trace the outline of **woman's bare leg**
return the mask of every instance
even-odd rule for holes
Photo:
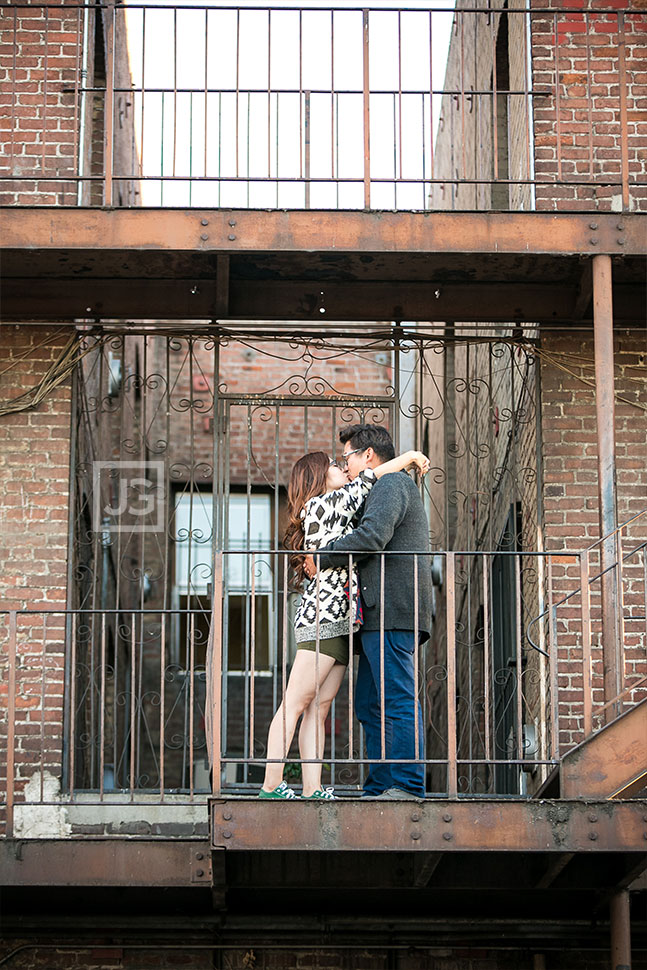
[[[347,667],[339,663],[335,663],[320,687],[318,703],[316,697],[310,703],[303,716],[299,733],[299,747],[300,757],[305,760],[323,757],[325,742],[325,723],[332,703],[343,681]],[[322,764],[308,764],[302,763],[303,796],[308,797],[321,788]]]
[[[284,697],[272,720],[268,734],[267,759],[281,759],[286,757],[289,750],[299,717],[308,708],[316,694],[316,684],[318,675],[320,694],[322,687],[335,664],[334,658],[319,654],[318,659],[314,651],[298,650],[290,674]],[[266,764],[265,779],[262,787],[267,791],[272,791],[282,782],[284,765],[279,763]]]

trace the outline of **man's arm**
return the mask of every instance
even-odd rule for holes
[[[348,552],[352,552],[355,562],[369,555],[383,550],[391,539],[395,530],[406,514],[409,502],[407,483],[399,474],[385,476],[376,483],[366,501],[365,510],[358,527],[348,534],[320,548],[315,555],[321,569],[331,567],[348,565]]]

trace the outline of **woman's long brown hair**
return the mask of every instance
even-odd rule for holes
[[[329,467],[329,458],[325,452],[313,452],[305,455],[296,462],[292,470],[287,492],[289,521],[284,538],[284,546],[289,549],[302,551],[304,547],[304,536],[301,515],[302,510],[310,499],[325,492],[326,488],[326,479]],[[301,588],[306,577],[303,555],[294,555],[289,558],[295,574],[296,587]]]

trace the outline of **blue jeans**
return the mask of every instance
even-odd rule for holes
[[[422,715],[414,673],[414,631],[388,630],[384,632],[384,697],[385,759],[412,759],[424,757],[424,741]],[[356,714],[364,729],[368,758],[377,761],[382,757],[380,699],[380,631],[361,632],[361,649],[355,695]],[[412,764],[372,764],[364,785],[364,795],[378,795],[392,787],[401,788],[422,797],[425,792],[425,766]],[[418,751],[416,751],[415,726],[416,713],[418,718]]]

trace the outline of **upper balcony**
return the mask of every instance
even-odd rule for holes
[[[647,16],[638,6],[574,10],[572,6],[512,4],[433,9],[331,6],[220,6],[208,4],[18,3],[2,4],[0,61],[4,112],[8,119],[0,175],[0,205],[353,210],[542,210],[616,212],[644,208],[647,200],[640,109],[643,90],[636,78]]]

